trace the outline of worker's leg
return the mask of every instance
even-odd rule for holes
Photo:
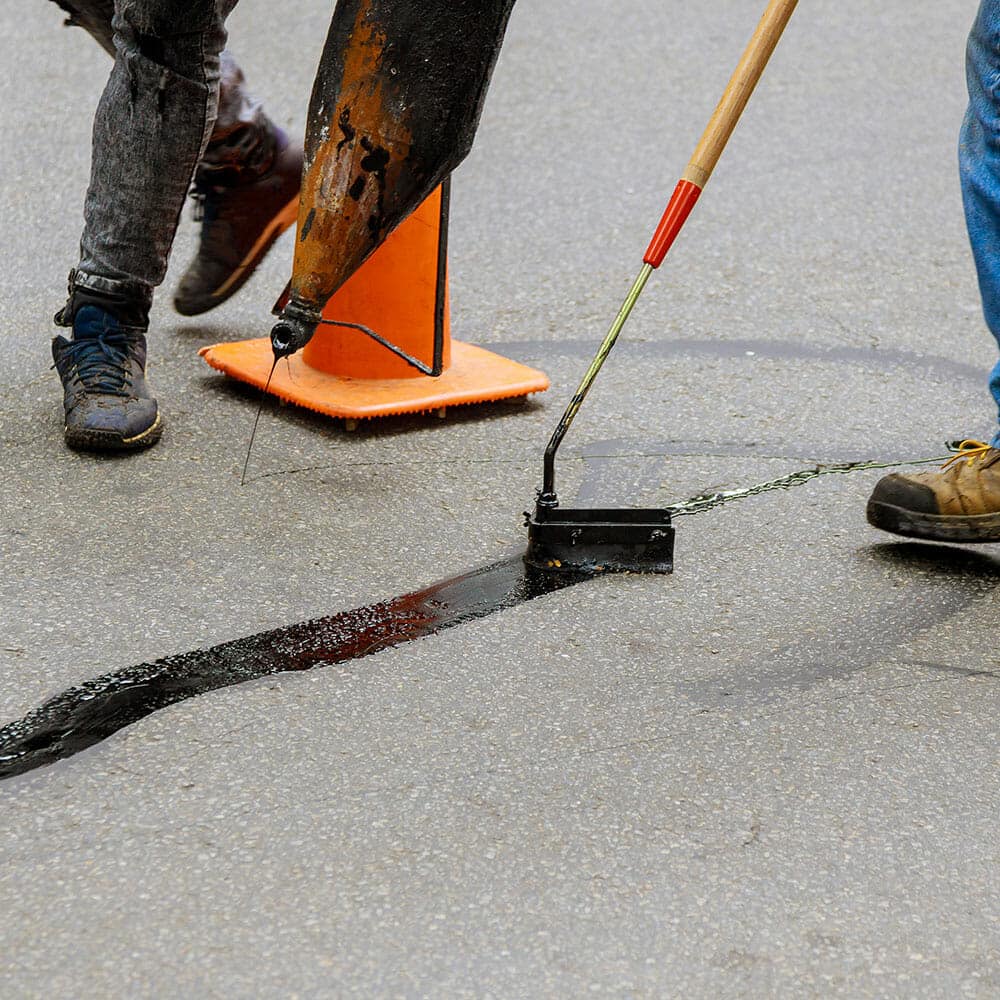
[[[95,114],[90,185],[86,197],[80,262],[71,274],[69,300],[56,321],[73,328],[73,341],[55,338],[52,352],[65,389],[66,439],[71,446],[87,448],[134,448],[154,443],[160,435],[160,417],[144,382],[145,336],[153,288],[162,281],[178,220],[191,178],[212,130],[217,110],[220,56],[226,40],[225,19],[236,0],[117,0],[113,22],[115,63]]]
[[[267,134],[273,127],[263,112],[260,102],[248,91],[244,75],[233,57],[227,50],[220,55],[219,93],[218,110],[211,138],[205,151],[204,161],[211,164],[230,165],[254,162],[259,147],[265,144]],[[65,24],[83,27],[114,59],[115,55],[112,22],[114,11],[114,0],[53,0],[68,14]]]
[[[982,0],[968,43],[966,64],[969,102],[960,137],[959,150],[960,177],[968,231],[979,279],[985,321],[1000,345],[1000,0]],[[968,542],[1000,541],[1000,433],[995,434],[991,447],[970,445],[967,455],[951,462],[940,471],[886,476],[877,485],[868,504],[868,519],[873,525],[895,533],[945,541]],[[1000,409],[1000,362],[993,370],[989,386]]]
[[[297,197],[301,168],[301,146],[290,141],[266,116],[260,102],[248,90],[243,72],[227,50],[219,56],[219,97],[213,130],[202,156],[196,178],[197,218],[203,223],[198,253],[181,280],[174,303],[182,313],[193,314],[212,308],[240,288],[277,238],[293,222],[296,214],[290,203]],[[83,26],[113,57],[115,53],[112,24],[115,0],[54,0],[68,15],[66,24]]]
[[[959,155],[961,183],[968,230],[978,275],[984,314],[988,326],[1000,343],[1000,89],[1000,0],[982,0],[967,46],[967,77],[969,104],[960,136]],[[1000,362],[991,377],[990,387],[1000,408]],[[1000,431],[992,440],[995,445],[1000,444]]]
[[[162,282],[180,212],[194,171],[214,126],[218,101],[220,57],[227,36],[223,21],[236,0],[118,0],[114,21],[115,63],[95,114],[90,185],[86,197],[80,262],[73,275],[74,290],[106,295],[122,302],[122,322],[144,326],[153,288]]]

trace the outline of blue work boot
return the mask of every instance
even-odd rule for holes
[[[83,305],[73,318],[73,339],[57,336],[52,340],[52,356],[64,388],[65,440],[70,448],[92,451],[117,451],[143,448],[155,444],[160,438],[163,428],[156,401],[151,395],[145,380],[146,340],[142,332],[122,327],[114,316],[96,305]]]
[[[303,161],[303,146],[292,142],[278,129],[269,136],[271,150],[263,168],[249,169],[199,166],[194,181],[195,219],[201,221],[200,241],[196,256],[179,282],[174,298],[174,307],[181,315],[192,316],[204,313],[223,303],[244,285],[277,239],[296,222]]]

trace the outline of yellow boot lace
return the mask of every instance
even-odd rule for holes
[[[970,465],[977,460],[984,458],[991,449],[991,445],[975,439],[966,439],[959,443],[955,454],[943,465],[941,469],[947,469],[954,464],[965,460]]]

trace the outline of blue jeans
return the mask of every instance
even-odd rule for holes
[[[238,0],[55,0],[69,15],[68,23],[83,26],[116,60],[95,115],[90,183],[86,197],[80,262],[70,275],[70,302],[56,320],[67,324],[78,306],[91,301],[110,307],[128,327],[145,328],[154,287],[162,282],[181,211],[195,168],[220,175],[266,168],[274,151],[274,127],[246,90],[242,71],[224,49],[227,37],[224,21]]]
[[[981,4],[968,40],[966,65],[969,103],[961,131],[959,150],[960,178],[968,231],[977,270],[985,320],[1000,345],[1000,0],[981,0]],[[990,377],[990,390],[1000,409],[1000,361]],[[993,447],[1000,447],[1000,430],[992,440]]]

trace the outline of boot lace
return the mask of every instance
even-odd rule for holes
[[[946,469],[962,461],[966,461],[970,466],[976,461],[984,458],[992,449],[991,445],[976,439],[965,439],[958,443],[955,449],[956,453],[947,461],[943,464],[942,469]]]
[[[201,181],[196,181],[191,189],[190,194],[193,205],[192,215],[195,222],[212,221],[215,215],[214,208],[215,199],[210,198],[213,192],[212,186]]]
[[[76,373],[87,392],[124,397],[129,397],[131,388],[131,363],[130,341],[126,334],[120,331],[105,330],[97,336],[70,341],[65,351],[75,368]]]
[[[234,211],[238,211],[239,206],[233,204],[233,199],[228,199],[224,196],[232,189],[220,184],[211,182],[208,176],[196,178],[190,193],[193,204],[193,219],[201,224],[200,237],[200,255],[212,260],[228,260],[234,255],[233,240],[230,223]]]
[[[192,202],[192,215],[193,221],[198,222],[203,221],[205,212],[205,192],[194,186],[191,190],[190,195]]]

